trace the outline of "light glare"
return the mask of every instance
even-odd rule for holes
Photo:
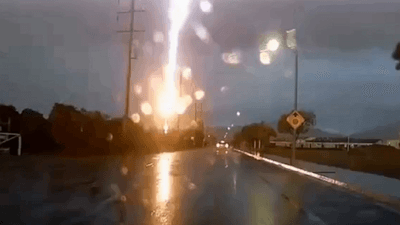
[[[182,73],[183,79],[184,77],[187,81],[188,80],[190,79],[192,75],[191,68],[187,67],[185,69],[184,68]]]
[[[205,95],[204,91],[200,90],[199,90],[195,92],[195,96],[196,100],[201,100],[204,96]]]
[[[156,43],[162,43],[164,41],[164,37],[163,33],[159,31],[155,31],[153,35],[153,41]]]
[[[157,191],[158,193],[157,198],[158,202],[164,202],[169,200],[170,196],[170,187],[171,183],[170,178],[171,163],[173,160],[173,155],[165,153],[161,155],[158,165],[158,168],[157,168],[159,176],[158,175],[159,182],[157,186]]]
[[[265,65],[269,65],[270,63],[270,57],[268,53],[266,52],[261,52],[260,55],[260,62]]]
[[[222,56],[223,61],[228,64],[238,64],[240,63],[241,55],[239,51],[234,51],[236,52],[228,53],[223,53]]]
[[[212,4],[208,1],[206,0],[202,0],[200,3],[200,7],[203,12],[209,14],[207,13],[211,13],[213,9],[213,8]]]
[[[196,128],[197,128],[198,125],[196,121],[192,120],[194,121],[191,121],[191,127]]]
[[[226,86],[224,86],[220,88],[220,90],[223,94],[224,93],[228,90],[228,87]]]
[[[141,108],[142,112],[146,115],[151,115],[152,113],[152,109],[151,105],[147,102],[145,102],[141,104]]]
[[[139,95],[142,93],[142,89],[141,85],[135,85],[134,88],[135,93]]]
[[[192,102],[193,101],[191,97],[192,96],[186,95],[184,97],[180,97],[178,100],[176,109],[176,113],[181,114],[183,114]]]
[[[131,118],[134,123],[139,123],[140,121],[140,115],[137,113],[135,113],[131,115]]]

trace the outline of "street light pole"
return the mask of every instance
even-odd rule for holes
[[[297,49],[294,50],[295,56],[295,91],[294,110],[297,110],[297,106],[298,90],[298,53]],[[292,153],[290,161],[291,166],[292,165],[294,165],[295,158],[296,152],[296,129],[293,129],[293,138],[292,149]]]
[[[180,81],[179,81],[180,83],[179,86],[180,84],[179,89],[179,97],[182,97],[182,71],[180,71]],[[177,123],[177,127],[179,133],[180,131],[180,114],[178,114]]]

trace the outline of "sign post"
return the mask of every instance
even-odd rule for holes
[[[290,160],[290,164],[293,165],[294,165],[296,148],[296,135],[297,128],[301,126],[305,121],[304,117],[298,112],[295,110],[286,118],[287,122],[292,126],[293,130],[293,136],[292,151],[292,155]]]

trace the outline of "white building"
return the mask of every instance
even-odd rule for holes
[[[400,149],[400,140],[396,139],[394,140],[388,140],[386,141],[386,145],[394,147],[397,149]]]

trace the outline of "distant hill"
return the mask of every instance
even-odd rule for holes
[[[344,137],[344,135],[340,134],[327,132],[317,128],[311,128],[307,133],[303,134],[300,135],[300,138],[311,137]],[[292,139],[292,134],[280,133],[278,135],[278,139],[281,140],[291,141]]]
[[[379,126],[375,128],[361,132],[356,133],[352,135],[351,136],[351,137],[358,138],[377,138],[385,140],[395,139],[399,139],[399,135],[400,121],[383,126]]]
[[[322,130],[317,128],[312,128],[306,133],[301,135],[303,138],[303,136],[306,137],[344,137],[344,135],[336,133],[332,133],[325,131]]]

